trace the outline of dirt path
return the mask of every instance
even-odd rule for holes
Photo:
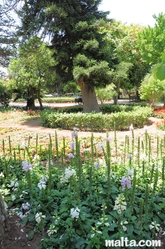
[[[49,134],[54,135],[56,130],[59,140],[63,137],[70,139],[71,137],[71,130],[63,130],[51,128],[42,127],[40,124],[40,118],[36,118],[28,120],[23,120],[19,117],[15,118],[10,118],[6,120],[1,120],[0,123],[0,128],[8,129],[11,128],[11,131],[9,131],[5,133],[0,133],[0,139],[6,139],[10,136],[15,137],[18,141],[20,137],[21,134],[23,138],[29,136],[27,135],[34,136],[37,134],[41,134],[42,136],[46,136]],[[161,137],[165,135],[165,131],[159,130],[156,126],[156,122],[160,120],[160,119],[152,117],[151,117],[145,127],[146,128],[148,133],[153,135],[155,138],[158,134]],[[125,138],[125,136],[130,134],[129,128],[129,126],[127,131],[117,131],[117,138],[120,140]],[[144,134],[145,133],[145,129],[143,128],[139,128],[141,129],[134,129],[134,135],[136,136],[140,136]],[[89,132],[85,131],[79,131],[78,134],[79,137],[84,137],[91,136],[92,132],[90,130]],[[106,137],[106,132],[93,132],[94,137]],[[108,131],[109,137],[113,139],[114,137],[114,132],[112,131]]]

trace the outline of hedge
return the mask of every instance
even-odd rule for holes
[[[79,130],[90,131],[96,131],[113,130],[114,128],[114,123],[117,130],[123,130],[128,129],[128,128],[131,124],[135,127],[143,127],[152,113],[152,109],[148,107],[133,107],[135,108],[131,111],[123,111],[109,114],[95,113],[81,113],[81,112],[74,114],[76,113],[65,113],[55,112],[51,110],[45,110],[40,113],[41,119],[41,125],[52,128],[71,129],[75,128],[76,126]]]

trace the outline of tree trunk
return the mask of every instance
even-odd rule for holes
[[[27,101],[26,109],[29,110],[34,110],[35,108],[35,100],[32,96],[31,98],[28,98]]]
[[[37,91],[37,97],[40,105],[40,109],[42,112],[43,108],[42,101],[40,95],[40,90]]]
[[[120,93],[120,80],[119,80],[116,85],[116,90],[115,88],[116,92],[116,96],[113,97],[114,103],[114,105],[117,105],[118,103],[118,97]]]
[[[34,88],[30,85],[27,90],[27,102],[26,109],[29,110],[34,110],[35,108],[35,102],[36,92]]]
[[[97,100],[94,88],[93,86],[89,86],[87,83],[83,83],[80,87],[81,87],[82,98],[83,102],[83,112],[85,113],[89,113],[93,111],[96,112],[100,112],[99,106]]]
[[[0,196],[0,242],[3,240],[5,232],[5,228],[9,227],[8,226],[7,217],[7,213],[5,209],[4,202],[1,195]]]
[[[113,98],[114,102],[114,105],[117,105],[118,103],[118,96],[114,96]]]

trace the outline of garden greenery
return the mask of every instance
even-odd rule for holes
[[[70,140],[63,139],[59,140],[56,131],[52,134],[48,134],[48,144],[41,144],[38,136],[36,134],[35,143],[31,144],[31,137],[21,144],[12,146],[11,137],[7,142],[3,140],[0,149],[0,182],[1,186],[0,193],[3,197],[8,207],[8,211],[12,214],[16,214],[22,219],[21,224],[26,224],[30,222],[34,224],[34,230],[30,231],[28,235],[30,241],[33,237],[35,232],[40,232],[43,236],[40,244],[36,249],[70,248],[71,249],[100,249],[105,248],[105,240],[110,239],[119,239],[126,236],[129,240],[136,239],[137,242],[142,239],[147,240],[155,239],[157,234],[163,232],[165,224],[165,137],[154,137],[150,135],[145,127],[140,137],[135,137],[134,132],[134,127],[131,125],[128,133],[122,143],[119,143],[117,131],[115,129],[112,139],[107,132],[104,137],[95,137],[92,133],[90,137],[80,138],[77,129],[72,130]]]
[[[136,106],[138,107],[134,107],[132,111],[122,111],[114,113],[109,114],[95,113],[79,113],[73,114],[75,113],[64,113],[56,112],[49,110],[45,110],[41,112],[41,124],[44,126],[53,128],[72,129],[75,127],[79,128],[81,130],[101,131],[108,130],[112,130],[114,127],[114,123],[116,127],[116,128],[121,130],[128,129],[129,125],[133,124],[136,127],[141,127],[145,124],[152,112],[152,109],[148,107],[142,107]]]

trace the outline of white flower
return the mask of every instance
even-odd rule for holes
[[[65,173],[64,176],[61,177],[60,182],[63,183],[68,182],[68,181],[71,176],[76,174],[76,171],[73,169],[65,169]]]
[[[50,237],[52,234],[57,233],[57,230],[55,229],[55,225],[53,224],[52,223],[47,231],[48,236]]]
[[[119,213],[117,214],[121,214],[121,210],[122,211],[126,210],[126,205],[127,205],[125,201],[125,198],[123,194],[119,194],[115,201],[114,211],[115,210]]]
[[[46,189],[46,184],[41,182],[39,182],[38,185],[37,185],[40,190],[42,189]]]
[[[129,176],[133,176],[134,174],[134,170],[129,168],[128,167],[127,172]]]
[[[19,186],[19,182],[18,184],[17,179],[13,180],[10,182],[10,187],[15,187],[15,188]]]
[[[103,143],[102,142],[98,142],[98,149],[101,150],[103,149]]]
[[[0,177],[4,178],[4,175],[1,171],[0,176]]]
[[[46,217],[47,216],[43,215],[42,216],[42,212],[38,212],[40,213],[36,213],[35,218],[36,222],[38,223],[42,222],[40,221]]]
[[[94,167],[97,169],[98,168],[100,168],[100,164],[98,160],[97,162],[94,163]]]
[[[77,218],[75,219],[79,218],[80,209],[77,207],[74,209],[75,208],[71,208],[70,212],[71,218]]]
[[[38,185],[37,185],[40,190],[42,189],[46,189],[46,184],[47,180],[48,180],[46,176],[45,176],[39,181]]]
[[[126,221],[122,222],[121,220],[121,223],[119,224],[121,224],[124,231],[127,231],[127,227],[123,225],[125,225],[129,223]]]
[[[22,143],[22,148],[27,148],[28,147],[28,143],[29,142],[25,141],[23,142]]]
[[[72,175],[76,174],[76,171],[73,169],[69,170],[71,169],[65,169],[65,177],[69,179]]]
[[[150,230],[154,229],[153,228],[157,230],[155,231],[159,231],[160,229],[160,224],[157,224],[155,220],[154,222],[152,222],[149,226]]]
[[[144,127],[145,128],[143,128],[146,133],[148,129],[148,128],[145,124]]]
[[[134,130],[134,128],[132,124],[129,126],[129,130],[132,131]]]

